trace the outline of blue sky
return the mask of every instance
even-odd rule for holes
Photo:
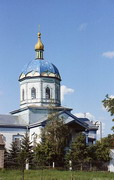
[[[5,0],[0,2],[0,114],[4,114],[19,108],[19,87],[18,78],[25,64],[31,61],[35,56],[34,46],[37,41],[38,23],[41,27],[42,41],[45,46],[45,50],[44,55],[45,59],[55,64],[59,70],[63,81],[61,82],[64,94],[66,93],[62,102],[62,105],[73,108],[73,113],[76,114],[81,115],[85,113],[90,116],[93,121],[102,121],[104,125],[103,135],[113,132],[110,129],[113,124],[111,121],[112,117],[103,109],[101,101],[105,98],[105,94],[114,95],[114,28],[114,0],[41,0],[43,1],[35,0]]]

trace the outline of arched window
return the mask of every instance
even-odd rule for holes
[[[31,98],[34,99],[36,98],[36,89],[33,87],[31,90]]]
[[[26,100],[25,99],[24,88],[22,91],[22,101]]]
[[[48,86],[46,89],[46,99],[50,99],[50,88]]]

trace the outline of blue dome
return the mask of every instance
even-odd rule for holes
[[[57,70],[56,66],[49,62],[45,60],[34,60],[30,62],[24,69],[19,78],[19,80],[20,80],[26,77],[30,77],[41,76],[47,77],[47,76],[51,77],[55,77],[59,79],[61,79],[58,69]]]

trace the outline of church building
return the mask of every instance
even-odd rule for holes
[[[87,118],[79,118],[71,113],[72,109],[61,106],[61,99],[60,95],[61,83],[61,77],[59,71],[55,65],[48,61],[44,59],[43,55],[44,51],[44,46],[41,40],[41,34],[39,31],[38,36],[38,41],[35,46],[36,58],[29,63],[21,73],[19,77],[20,89],[20,108],[11,112],[9,115],[0,115],[0,133],[2,136],[5,143],[5,147],[8,149],[10,148],[10,144],[14,141],[20,144],[22,139],[26,132],[30,133],[29,134],[30,140],[33,144],[40,142],[40,134],[41,130],[45,125],[48,118],[49,113],[56,113],[58,116],[63,118],[66,124],[70,127],[71,131],[71,137],[73,141],[77,133],[81,132],[85,133],[87,143],[95,143],[96,139],[96,132],[98,128]]]

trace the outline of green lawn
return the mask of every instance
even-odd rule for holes
[[[88,172],[72,171],[73,172],[68,171],[64,171],[50,170],[28,170],[30,171],[25,171],[25,180],[114,180],[114,173],[102,172]],[[0,170],[0,180],[22,180],[22,176],[20,171],[10,170]]]

